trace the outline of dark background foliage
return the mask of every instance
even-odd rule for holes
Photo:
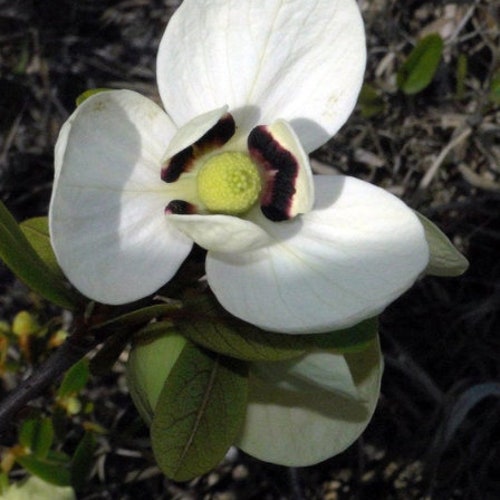
[[[123,365],[118,363],[111,374],[93,378],[82,397],[94,407],[85,418],[106,430],[98,439],[94,469],[79,499],[175,498],[260,499],[296,498],[333,499],[495,499],[500,497],[500,402],[498,389],[500,369],[499,311],[500,297],[500,112],[489,96],[499,59],[499,8],[494,0],[462,1],[426,1],[360,0],[366,24],[369,55],[366,81],[378,94],[379,111],[367,118],[361,106],[338,135],[313,155],[315,168],[357,176],[387,188],[435,221],[468,257],[472,266],[462,278],[425,278],[381,316],[381,336],[386,362],[381,401],[375,416],[364,436],[345,453],[317,466],[292,471],[255,461],[237,452],[211,474],[185,485],[167,481],[154,465],[146,433],[132,404],[123,381]],[[157,99],[154,68],[157,46],[167,20],[179,2],[172,0],[0,0],[0,197],[19,220],[47,213],[53,172],[53,148],[59,128],[73,110],[76,97],[86,89],[98,87],[131,88]],[[420,35],[434,30],[445,38],[445,50],[438,72],[429,87],[413,97],[396,90],[396,72]],[[60,313],[37,300],[0,265],[0,319],[10,321],[21,308],[33,311],[43,320]],[[84,417],[76,415],[66,429],[60,446],[70,454],[81,433]],[[34,369],[30,363],[20,363],[19,373],[4,376],[0,396],[15,386],[18,378]],[[51,411],[51,393],[33,403],[41,411]],[[457,67],[465,57],[468,64],[465,78],[457,77]],[[4,438],[4,448],[15,444],[15,435]]]

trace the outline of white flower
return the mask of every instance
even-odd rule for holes
[[[56,174],[50,209],[50,233],[58,261],[72,283],[88,297],[110,305],[129,302],[151,294],[172,278],[195,242],[207,250],[206,269],[208,283],[222,305],[233,314],[264,329],[290,333],[322,332],[350,326],[377,314],[413,284],[428,262],[429,252],[421,224],[411,210],[394,196],[365,182],[342,176],[313,176],[306,155],[332,137],[351,113],[361,86],[365,61],[364,30],[355,0],[185,0],[170,21],[160,46],[157,67],[158,85],[165,112],[153,102],[131,91],[106,91],[91,97],[81,104],[63,127],[56,146]]]

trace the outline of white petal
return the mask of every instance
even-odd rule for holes
[[[92,96],[81,104],[63,127],[56,146],[56,175],[49,213],[51,239],[59,263],[71,282],[85,295],[100,302],[114,304],[129,302],[152,293],[171,278],[189,252],[192,244],[186,237],[168,224],[164,215],[164,208],[170,200],[167,185],[160,180],[160,162],[169,140],[175,132],[175,127],[164,112],[156,104],[136,93],[128,91],[109,91]]]
[[[177,215],[173,214],[167,216],[168,221],[200,246],[208,250],[224,252],[239,252],[257,248],[269,243],[270,239],[266,232],[256,224],[250,221],[229,215]]]
[[[326,387],[322,389],[309,385],[297,384],[297,378],[293,377],[287,381],[292,390],[281,388],[272,381],[268,381],[251,371],[249,400],[246,419],[241,437],[235,444],[249,454],[262,460],[288,466],[305,466],[312,465],[342,452],[356,440],[367,426],[374,412],[379,395],[382,370],[382,361],[378,341],[374,342],[366,351],[344,355],[344,362],[339,362],[339,355],[332,352],[321,352],[322,360],[330,365],[338,363],[337,369],[332,371],[331,380],[324,380]],[[347,398],[344,391],[337,389],[339,373],[344,372],[341,378],[347,381],[352,380],[359,395],[359,399]],[[305,359],[318,355],[310,354]],[[272,371],[271,362],[267,370]]]
[[[236,316],[264,329],[287,333],[305,333],[324,332],[351,326],[365,319],[376,315],[411,286],[428,263],[429,252],[422,226],[413,212],[401,201],[389,193],[368,183],[352,178],[336,176],[315,176],[316,202],[313,211],[289,221],[280,223],[259,222],[273,239],[275,244],[256,250],[237,254],[208,253],[207,272],[209,284],[223,307]]]
[[[164,159],[168,159],[194,143],[203,136],[206,132],[210,130],[227,111],[227,106],[222,107],[214,110],[211,110],[201,115],[197,116],[177,130],[174,136],[170,141],[164,156]]]
[[[365,44],[363,23],[355,0],[229,0],[222,2],[204,0],[185,0],[170,21],[160,45],[157,64],[158,87],[165,107],[177,124],[183,124],[202,113],[226,104],[240,126],[247,131],[259,124],[269,124],[280,118],[291,122],[307,152],[312,151],[325,142],[342,126],[354,107],[362,82],[365,63]]]

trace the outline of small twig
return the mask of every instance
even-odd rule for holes
[[[42,394],[44,390],[59,379],[72,366],[101,343],[105,342],[112,349],[124,342],[135,331],[143,324],[147,323],[151,319],[150,315],[142,318],[139,323],[128,318],[129,322],[126,326],[117,322],[111,330],[107,327],[121,315],[122,319],[134,309],[129,307],[119,309],[93,302],[89,302],[84,310],[74,314],[72,333],[62,345],[27,379],[9,393],[0,403],[0,435],[4,433],[17,413],[31,401]],[[136,302],[132,307],[140,307],[141,302]],[[110,345],[111,338],[117,341]]]
[[[426,173],[420,182],[419,189],[422,190],[427,188],[436,174],[439,168],[451,150],[466,139],[470,135],[472,131],[471,127],[468,127],[448,143],[442,150],[436,159]]]
[[[476,0],[475,2],[468,10],[457,25],[454,31],[450,36],[447,42],[449,44],[456,39],[462,30],[469,21],[473,16],[479,2]]]
[[[467,182],[473,186],[487,191],[496,192],[500,192],[500,183],[494,181],[480,175],[475,172],[465,164],[461,164],[457,167],[459,171]]]

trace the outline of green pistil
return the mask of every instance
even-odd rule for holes
[[[197,176],[197,184],[198,196],[207,209],[211,212],[232,215],[238,215],[244,213],[250,209],[258,199],[261,189],[261,178],[257,168],[248,155],[238,152],[224,152],[211,157],[206,162],[200,169]]]

